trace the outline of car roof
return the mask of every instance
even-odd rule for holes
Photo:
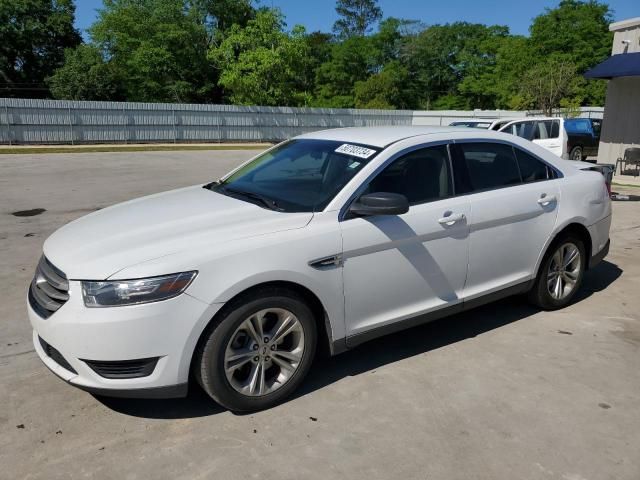
[[[531,117],[502,117],[504,118],[499,118],[494,120],[492,123],[493,124],[504,122],[509,123],[515,121],[522,121],[531,119]]]
[[[558,120],[562,120],[562,117],[551,117],[535,116],[531,116],[533,117],[516,118],[512,119],[511,122],[515,122],[515,121],[519,122],[528,121],[539,121]]]
[[[460,132],[466,130],[466,127],[446,126],[441,127],[435,126],[376,126],[374,127],[351,127],[317,131],[305,134],[295,137],[297,139],[306,139],[329,140],[360,144],[383,148],[393,143],[407,138],[424,135]]]

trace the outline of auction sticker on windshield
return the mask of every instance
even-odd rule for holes
[[[374,150],[359,146],[348,144],[343,144],[335,150],[336,153],[340,153],[358,157],[360,158],[367,159],[377,152]]]

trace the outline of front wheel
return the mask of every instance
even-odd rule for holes
[[[238,299],[227,305],[205,334],[198,348],[194,365],[195,375],[202,388],[217,402],[233,411],[255,411],[271,407],[281,402],[297,388],[309,371],[315,353],[317,333],[314,316],[304,299],[291,290],[270,289],[251,293]]]
[[[586,256],[584,244],[580,239],[572,235],[566,235],[555,241],[548,250],[542,262],[534,285],[529,294],[530,301],[544,310],[553,310],[562,308],[569,305],[582,284],[586,263]]]

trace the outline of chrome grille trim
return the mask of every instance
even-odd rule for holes
[[[39,289],[43,291],[47,296],[53,299],[60,301],[64,303],[69,299],[69,295],[63,291],[59,290],[55,288],[45,281],[38,284]]]
[[[65,291],[68,291],[69,286],[66,277],[63,272],[62,272],[52,265],[43,254],[36,270],[36,274],[39,273],[45,278],[47,282],[57,289]]]
[[[36,269],[34,278],[31,284],[29,294],[29,301],[33,309],[43,318],[47,318],[60,308],[69,298],[68,292],[69,286],[68,281],[64,273],[51,264],[43,254]]]

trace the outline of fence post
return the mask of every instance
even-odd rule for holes
[[[12,128],[10,127],[11,123],[10,123],[8,107],[6,104],[4,106],[6,122],[7,138],[8,138],[9,146],[12,146]]]
[[[172,114],[173,134],[173,143],[176,144],[177,142],[177,134],[176,121],[175,110],[172,106]]]
[[[127,115],[126,114],[125,105],[123,102],[122,106],[123,126],[123,137],[125,145],[128,144],[129,136],[129,124]]]
[[[303,133],[300,131],[298,119],[295,108],[294,106],[293,112],[294,128],[288,129],[287,130],[287,134],[289,135],[289,139],[290,138],[297,135],[299,135]],[[290,133],[295,132],[295,134],[293,135]]]
[[[71,115],[71,108],[69,105],[68,109],[69,123],[70,134],[71,144],[74,145],[74,140],[73,121]]]

